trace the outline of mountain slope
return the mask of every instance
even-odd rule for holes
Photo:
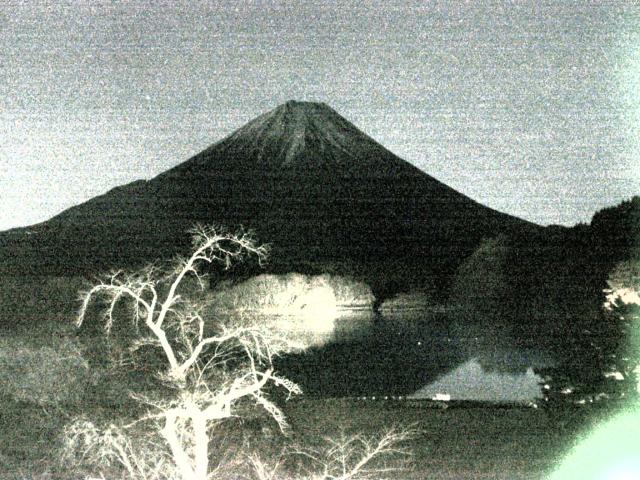
[[[390,275],[392,270],[405,277],[447,277],[484,237],[539,227],[478,204],[394,155],[323,103],[289,102],[259,117],[187,161],[151,179],[125,185],[68,210],[39,225],[3,233],[0,238],[0,269],[15,273],[40,273],[73,274],[116,266],[130,266],[176,254],[188,247],[187,229],[196,222],[219,223],[234,229],[241,225],[255,230],[260,241],[273,244],[272,270],[305,269],[311,264],[328,264],[376,279]]]
[[[420,171],[408,163],[400,159],[362,132],[325,104],[290,101],[258,117],[223,140],[213,145],[190,160],[160,176],[182,176],[194,170],[198,175],[207,174],[239,175],[258,172],[274,176],[302,176],[335,175],[343,177],[386,177],[420,175]]]

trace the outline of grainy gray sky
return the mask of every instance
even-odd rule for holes
[[[0,3],[0,230],[38,222],[120,184],[151,177],[183,161],[256,116],[290,99],[324,101],[395,153],[435,177],[486,205],[542,224],[587,222],[595,210],[640,193],[640,4],[628,1],[417,2],[137,1],[118,2],[6,0]]]

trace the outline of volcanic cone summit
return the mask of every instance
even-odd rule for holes
[[[258,117],[184,164],[167,173],[171,175],[182,175],[186,170],[197,175],[218,173],[233,174],[254,172],[272,176],[316,176],[329,173],[341,177],[376,177],[420,175],[418,170],[380,145],[324,103],[289,101]]]

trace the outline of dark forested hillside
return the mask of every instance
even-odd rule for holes
[[[484,331],[495,331],[497,336],[509,338],[505,342],[512,344],[533,344],[547,348],[559,362],[555,372],[561,372],[565,382],[593,382],[595,378],[602,379],[602,372],[611,367],[611,359],[627,333],[619,322],[614,321],[603,309],[605,297],[604,291],[611,273],[621,261],[639,261],[640,219],[640,196],[595,213],[589,225],[580,224],[570,228],[554,226],[522,234],[485,239],[480,246],[459,268],[453,285],[451,301],[466,307],[468,322],[481,324]]]

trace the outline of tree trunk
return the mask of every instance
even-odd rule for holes
[[[194,444],[195,479],[200,480],[206,480],[208,472],[208,445],[209,441],[207,425],[207,420],[203,415],[199,414],[191,417],[195,446]]]
[[[206,480],[206,473],[204,477],[197,477],[193,469],[189,458],[184,449],[176,432],[176,427],[177,413],[168,410],[165,417],[165,425],[162,432],[170,447],[173,459],[181,475],[183,480]]]

